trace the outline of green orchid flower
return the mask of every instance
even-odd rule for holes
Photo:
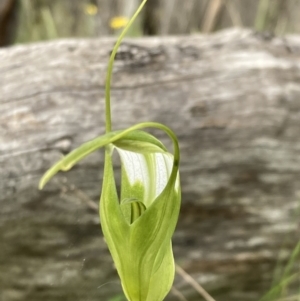
[[[119,275],[126,298],[130,301],[162,301],[170,290],[174,279],[175,269],[171,240],[178,219],[181,197],[178,168],[180,157],[178,141],[174,133],[163,124],[152,122],[141,123],[124,130],[111,131],[110,94],[110,84],[113,64],[115,55],[123,37],[147,0],[144,0],[141,5],[124,30],[117,42],[110,58],[106,86],[106,134],[103,135],[83,144],[58,162],[45,173],[39,184],[40,190],[58,171],[66,171],[70,169],[78,162],[101,147],[105,148],[104,176],[100,201],[100,219],[102,230]],[[173,143],[173,154],[169,152],[163,144],[152,135],[143,130],[145,128],[157,128],[168,134]],[[119,153],[121,161],[121,180],[120,199],[117,192],[113,169],[112,154],[115,149]]]
[[[122,166],[121,201],[119,202],[115,186],[111,158],[108,150],[106,153],[107,165],[105,165],[103,187],[100,204],[100,215],[103,232],[105,236],[120,277],[124,292],[128,300],[135,301],[156,301],[163,300],[173,283],[175,269],[171,243],[171,239],[177,222],[180,205],[180,192],[178,172],[178,165],[171,154],[162,150],[154,153],[145,151],[141,153],[137,151],[133,152],[117,147],[121,158]],[[116,212],[113,217],[111,212]]]

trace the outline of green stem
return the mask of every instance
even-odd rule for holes
[[[111,124],[111,107],[110,98],[111,82],[113,67],[113,65],[117,51],[124,37],[144,6],[146,4],[147,0],[143,0],[139,7],[135,13],[132,17],[129,22],[120,35],[114,47],[109,60],[106,78],[105,97],[105,106],[106,128],[106,133],[110,132],[112,127]]]
[[[255,29],[259,31],[262,31],[266,29],[266,27],[268,19],[268,13],[270,5],[269,0],[260,0],[259,2],[258,9],[256,14],[255,25]]]

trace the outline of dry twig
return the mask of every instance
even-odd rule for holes
[[[184,278],[184,280],[192,286],[206,301],[217,301],[207,293],[202,286],[198,283],[187,273],[179,266],[176,263],[176,272]]]

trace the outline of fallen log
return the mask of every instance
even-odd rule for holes
[[[126,40],[119,51],[115,65],[112,92],[113,128],[119,129],[144,121],[163,122],[173,129],[179,137],[182,152],[181,175],[183,202],[180,221],[174,237],[174,251],[178,263],[218,300],[256,300],[269,287],[280,249],[289,255],[299,236],[299,225],[296,215],[300,194],[300,141],[298,137],[300,125],[300,35],[280,38],[255,33],[249,30],[228,30],[209,36],[170,37]],[[106,66],[114,41],[105,38],[92,40],[65,40],[0,49],[0,238],[0,281],[3,300],[108,300],[121,290],[110,256],[103,241],[95,208],[99,197],[103,166],[103,154],[100,150],[83,161],[67,173],[61,173],[42,191],[37,190],[38,182],[43,172],[62,156],[82,143],[104,132],[104,89]],[[178,275],[175,284],[191,301],[200,299]],[[167,137],[157,133],[167,143]],[[175,300],[171,294],[168,300]]]

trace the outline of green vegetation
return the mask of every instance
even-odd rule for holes
[[[147,20],[142,18],[146,15],[141,15],[139,21],[130,30],[128,34],[132,36],[144,35],[148,20],[155,20],[155,28],[153,29],[156,34],[188,34],[196,32],[209,32],[233,26],[246,27],[252,27],[259,31],[267,31],[279,35],[289,32],[300,32],[300,25],[298,13],[300,9],[300,0],[251,0],[251,2],[242,0],[230,0],[226,1],[214,0],[189,0],[189,5],[182,5],[178,0],[158,0],[159,8],[154,9],[149,6],[147,13]],[[104,35],[119,34],[120,25],[127,25],[123,21],[131,15],[135,6],[138,1],[132,0],[127,0],[126,7],[122,1],[117,1],[118,5],[111,6],[109,0],[100,0],[96,1],[86,0],[77,1],[67,0],[20,0],[21,4],[20,8],[18,32],[16,42],[22,43],[68,37],[92,37]]]
[[[285,301],[283,300],[290,301],[300,301],[300,293],[299,280],[300,276],[299,263],[298,263],[300,256],[300,241],[299,241],[293,251],[286,265],[281,269],[282,265],[278,267],[280,271],[279,276],[274,279],[274,282],[271,288],[259,301]]]
[[[97,7],[89,4],[89,1],[80,1],[76,4],[72,1],[50,0],[52,1],[38,0],[21,0],[18,31],[16,42],[21,43],[32,42],[42,40],[47,40],[68,37],[91,37],[96,35],[96,29]]]

